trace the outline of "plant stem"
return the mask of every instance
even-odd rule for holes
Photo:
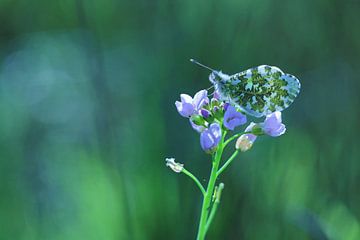
[[[184,168],[183,168],[181,172],[187,175],[188,176],[196,183],[203,195],[204,197],[206,193],[206,192],[204,188],[198,179],[190,172]]]
[[[224,164],[217,172],[217,177],[222,173],[233,160],[236,157],[239,152],[239,150],[236,150],[231,156]]]
[[[219,206],[222,191],[224,188],[224,184],[222,183],[221,182],[215,191],[214,196],[214,201],[213,206],[212,208],[206,224],[206,229],[205,231],[207,232],[211,224],[217,210],[218,204]]]
[[[228,145],[227,144],[234,140],[235,139],[239,137],[243,134],[249,134],[252,132],[243,132],[236,134],[230,137],[225,141],[224,146],[224,147]]]
[[[224,132],[224,133],[219,144],[218,145],[217,150],[215,154],[215,157],[212,163],[212,168],[209,181],[208,184],[205,195],[204,196],[203,202],[200,219],[199,228],[197,238],[197,240],[204,240],[205,238],[206,232],[207,230],[206,225],[209,213],[210,206],[213,193],[217,177],[217,173],[223,151],[224,143],[226,132]]]

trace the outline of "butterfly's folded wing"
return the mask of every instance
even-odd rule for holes
[[[256,117],[261,117],[276,111],[281,111],[288,107],[293,102],[300,90],[300,83],[298,79],[292,75],[286,74],[276,67],[266,65],[262,65],[257,67],[249,69],[240,73],[232,75],[227,83],[223,87],[225,94],[232,103],[237,105],[247,113]]]

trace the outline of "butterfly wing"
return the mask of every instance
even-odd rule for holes
[[[294,100],[299,93],[300,89],[300,82],[295,76],[285,73],[275,66],[262,65],[233,75],[229,77],[228,81],[223,82],[223,86],[221,86],[222,94],[226,96],[229,101],[236,105],[237,105],[247,113],[256,117],[261,117],[276,111],[281,111],[288,107]]]

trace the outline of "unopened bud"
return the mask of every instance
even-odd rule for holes
[[[200,115],[195,115],[191,116],[191,121],[196,124],[196,125],[201,126],[205,125],[205,121],[203,117]]]
[[[183,166],[185,165],[178,163],[175,162],[175,158],[167,158],[165,159],[166,163],[166,166],[170,167],[174,172],[179,173],[183,170]]]
[[[224,103],[223,107],[226,112],[227,110],[227,109],[230,105],[230,104],[226,102],[227,103]]]
[[[254,127],[253,127],[251,132],[255,135],[258,136],[263,135],[264,133],[261,127],[257,124],[255,124]]]
[[[205,118],[209,118],[211,114],[211,112],[205,109],[201,109],[200,111],[201,115]]]
[[[242,152],[248,151],[252,146],[253,145],[253,141],[250,140],[250,136],[247,135],[249,134],[244,134],[240,136],[237,140],[235,146],[235,148],[241,151]]]
[[[211,101],[211,106],[213,107],[221,105],[220,104],[219,100],[216,98],[212,98]]]

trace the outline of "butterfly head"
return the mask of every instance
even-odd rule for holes
[[[190,61],[198,65],[211,71],[211,73],[209,77],[209,79],[212,84],[216,84],[220,82],[223,82],[229,79],[229,77],[228,75],[223,73],[220,71],[215,70],[193,59],[190,59]]]

